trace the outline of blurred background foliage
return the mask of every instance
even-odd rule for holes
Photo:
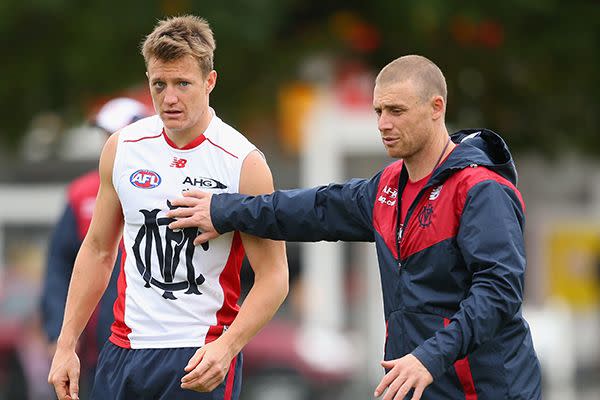
[[[215,63],[219,76],[218,88],[211,99],[212,104],[235,125],[276,114],[277,91],[283,83],[301,79],[300,67],[306,58],[323,54],[342,59],[359,60],[375,71],[396,57],[414,52],[433,59],[446,74],[449,85],[448,121],[487,127],[502,133],[516,150],[534,150],[550,156],[569,148],[595,156],[600,156],[600,136],[598,130],[600,3],[594,0],[513,0],[501,2],[424,0],[415,1],[303,0],[231,0],[224,2],[173,0],[70,1],[66,0],[1,0],[0,5],[0,46],[2,50],[0,97],[0,145],[8,150],[17,148],[34,115],[43,111],[58,113],[69,121],[82,120],[94,99],[145,83],[143,60],[138,50],[141,41],[159,19],[169,15],[191,13],[205,17],[213,27],[217,42]]]

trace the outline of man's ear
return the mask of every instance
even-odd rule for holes
[[[216,85],[217,77],[217,73],[215,70],[211,70],[208,75],[206,81],[207,83],[206,88],[207,94],[210,94]]]
[[[445,113],[445,107],[446,109],[444,98],[438,95],[433,97],[431,101],[432,115],[432,119],[435,120],[440,119],[438,118],[443,118]]]

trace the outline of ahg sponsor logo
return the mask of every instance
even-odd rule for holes
[[[220,182],[216,180],[211,178],[201,177],[192,178],[187,176],[182,183],[185,184],[196,186],[206,189],[226,189],[227,186]]]
[[[144,169],[141,169],[134,172],[130,177],[130,182],[136,187],[144,189],[151,189],[156,187],[160,185],[161,181],[161,177],[157,173],[153,171]]]

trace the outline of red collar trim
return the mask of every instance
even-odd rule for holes
[[[168,145],[175,149],[182,150],[187,150],[192,149],[198,146],[203,143],[206,139],[206,137],[202,133],[190,142],[182,147],[178,147],[168,136],[163,128],[162,134],[166,141]]]

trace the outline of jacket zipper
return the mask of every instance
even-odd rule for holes
[[[397,213],[396,234],[397,264],[399,269],[402,269],[401,255],[400,251],[404,230],[408,227],[408,222],[421,198],[426,191],[434,185],[434,182],[431,178],[418,193],[409,208],[403,224],[401,224],[401,202],[402,194],[408,181],[408,175],[405,169],[403,169],[400,176],[398,189]],[[439,179],[435,180],[439,182]]]

